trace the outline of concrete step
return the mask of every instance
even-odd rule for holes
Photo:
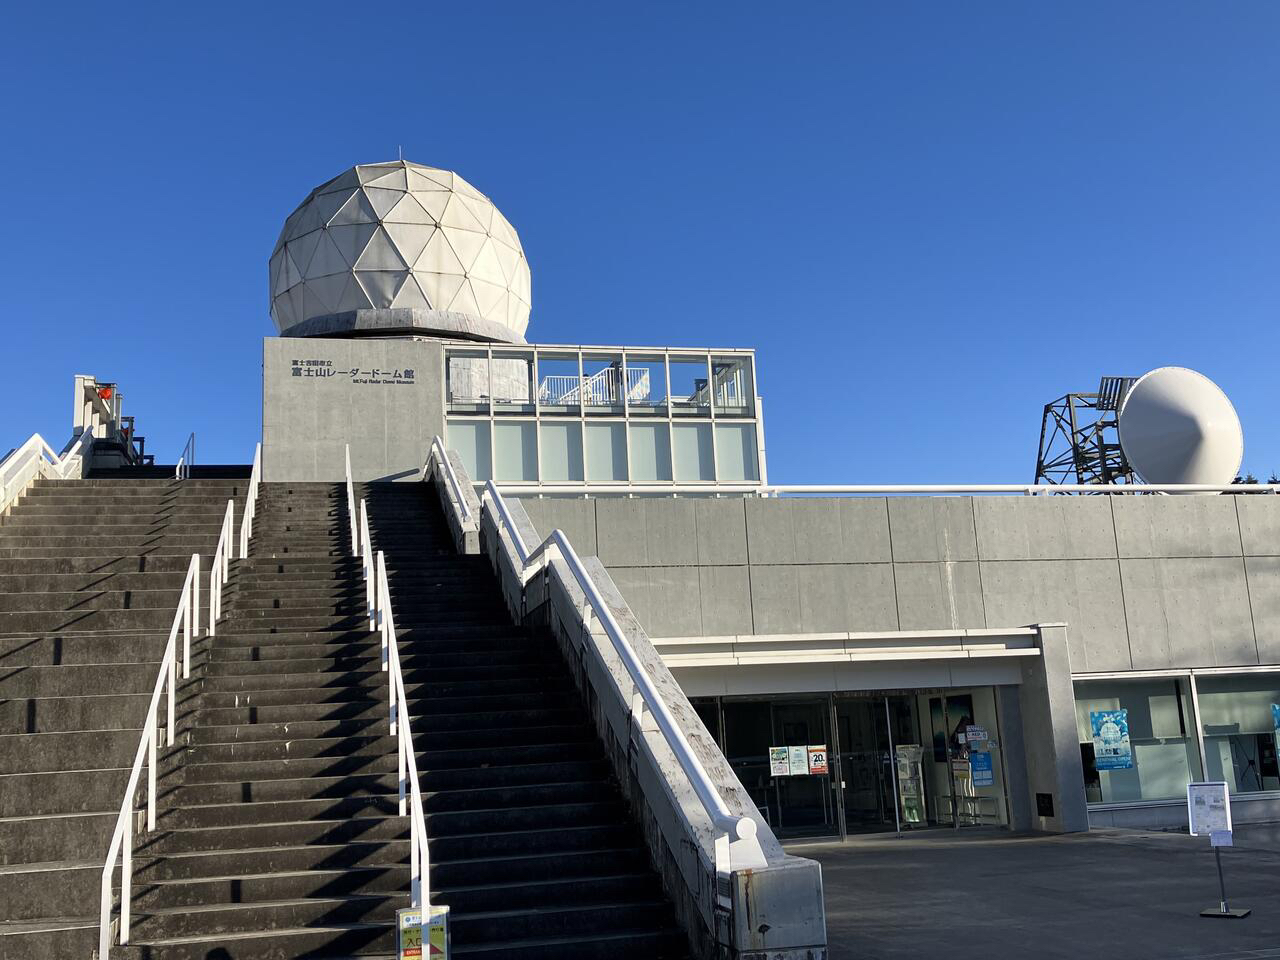
[[[122,552],[50,556],[41,554],[38,550],[30,551],[30,556],[19,558],[0,556],[0,575],[87,574],[103,575],[122,573],[179,572],[185,575],[191,559],[191,553],[164,553],[149,548],[145,551],[130,554]],[[210,555],[201,555],[201,567],[206,573],[210,568]]]
[[[166,589],[110,590],[91,590],[68,592],[30,592],[12,593],[0,592],[0,613],[33,612],[76,612],[89,610],[166,609],[172,615],[177,605],[181,583],[178,587]]]
[[[184,582],[185,566],[182,570],[162,571],[127,571],[0,574],[0,593],[26,593],[48,591],[69,593],[73,592],[107,590],[112,591],[135,590],[179,590]]]

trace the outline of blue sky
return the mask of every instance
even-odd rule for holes
[[[8,373],[1,445],[6,449],[37,429],[58,446],[69,434],[72,373],[119,380],[152,450],[171,462],[193,428],[205,462],[247,462],[260,422],[261,337],[274,333],[267,312],[267,259],[285,215],[317,184],[355,163],[405,158],[457,170],[493,198],[519,231],[532,266],[535,304],[528,338],[536,341],[757,347],[772,480],[780,482],[1030,482],[1043,404],[1067,391],[1093,389],[1100,374],[1136,374],[1163,364],[1192,365],[1217,381],[1237,405],[1246,433],[1246,469],[1280,470],[1277,313],[1280,306],[1280,4],[1159,2],[1120,3],[542,4],[153,4],[25,4],[8,12],[0,66],[6,228],[0,235]]]

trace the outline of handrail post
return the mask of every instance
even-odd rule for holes
[[[130,928],[132,864],[133,817],[133,797],[127,798],[130,815],[126,818],[122,843],[122,859],[120,915],[120,942],[122,946],[128,943]]]

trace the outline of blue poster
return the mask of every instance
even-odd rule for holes
[[[1280,705],[1272,704],[1271,707],[1274,733],[1278,741],[1280,741]]]
[[[1127,709],[1092,711],[1090,717],[1094,747],[1095,768],[1100,771],[1124,769],[1132,769],[1133,762],[1127,720]]]
[[[970,751],[969,759],[973,787],[994,786],[994,780],[991,752]]]

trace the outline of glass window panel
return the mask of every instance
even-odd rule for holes
[[[537,453],[536,424],[532,421],[509,421],[495,423],[494,445],[495,479],[499,482],[537,482]]]
[[[1206,755],[1206,780],[1225,780],[1234,794],[1280,789],[1280,769],[1277,764],[1278,724],[1280,717],[1280,674],[1253,674],[1249,675],[1198,677],[1197,684]]]
[[[672,463],[670,439],[667,422],[637,422],[633,420],[630,429],[630,478],[633,483],[660,482],[672,480]]]
[[[622,371],[622,358],[619,354],[595,355],[583,354],[583,398],[589,412],[611,412],[619,415],[623,413],[623,399],[624,389]]]
[[[713,481],[715,479],[711,424],[707,423],[697,424],[674,424],[672,441],[676,482],[684,482]]]
[[[557,354],[538,351],[538,401],[544,413],[578,413],[581,401],[581,380],[577,354]]]
[[[720,482],[756,482],[758,478],[755,425],[751,423],[716,423],[715,431],[718,478]]]
[[[490,388],[495,408],[507,412],[533,412],[533,353],[495,352],[490,366]]]
[[[449,410],[459,412],[486,412],[491,392],[489,363],[486,352],[472,351],[449,351],[446,372]]]
[[[667,376],[665,359],[661,356],[632,355],[628,354],[626,358],[626,371],[627,399],[633,415],[640,413],[665,413],[667,397]]]
[[[448,420],[446,424],[446,442],[448,447],[457,452],[472,481],[486,481],[493,478],[490,439],[490,423],[486,420]]]
[[[1075,685],[1077,724],[1084,766],[1086,797],[1089,802],[1111,802],[1185,798],[1186,783],[1200,779],[1199,754],[1191,718],[1191,704],[1186,680],[1178,678],[1078,681]],[[1090,713],[1126,709],[1132,766],[1124,769],[1097,770]]]
[[[711,357],[714,402],[718,416],[751,416],[754,406],[754,389],[751,356]]]
[[[581,425],[578,421],[545,421],[540,424],[541,435],[542,479],[544,483],[580,482],[584,479]]]
[[[587,481],[598,482],[627,481],[626,424],[619,422],[589,423],[585,426]]]
[[[669,357],[670,394],[673,411],[678,414],[693,415],[710,415],[709,367],[707,357],[674,356]]]

